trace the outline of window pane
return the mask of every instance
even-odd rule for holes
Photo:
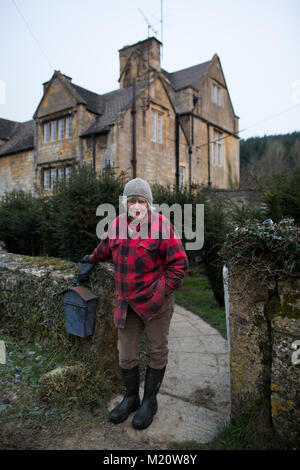
[[[67,166],[65,169],[66,180],[68,181],[71,175],[72,169],[72,167],[71,166]]]
[[[217,143],[218,135],[217,131],[213,130],[213,165],[216,165],[217,163]]]
[[[65,168],[62,167],[58,168],[58,179],[59,181],[63,181],[64,179],[64,169]]]
[[[155,111],[151,110],[151,139],[152,141],[156,141],[156,115]]]
[[[221,88],[219,87],[217,87],[217,105],[220,106],[221,106]]]
[[[59,121],[58,138],[59,139],[63,139],[64,137],[64,119],[60,119]]]
[[[52,168],[51,171],[51,188],[53,188],[55,184],[57,176],[57,172],[56,168]]]
[[[72,116],[68,116],[66,119],[66,137],[68,138],[72,137]]]
[[[220,166],[222,165],[221,156],[221,149],[222,151],[221,146],[221,145],[219,142],[218,147],[218,165]]]
[[[162,115],[158,114],[158,142],[161,143],[162,143]]]
[[[213,146],[213,165],[216,165],[216,144],[214,141]]]
[[[49,189],[50,187],[50,170],[48,169],[43,171],[43,185],[45,189]]]
[[[182,166],[180,166],[179,171],[179,182],[180,186],[184,186],[185,181],[184,180],[185,172],[185,168]]]
[[[56,140],[57,136],[57,121],[55,120],[51,122],[51,140],[54,141]]]
[[[44,126],[44,142],[49,142],[50,138],[50,125],[49,123],[45,123]]]

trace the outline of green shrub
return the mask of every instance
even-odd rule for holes
[[[74,171],[68,182],[61,182],[56,185],[51,196],[43,199],[44,210],[40,228],[40,233],[47,256],[55,256],[74,261],[78,261],[84,255],[91,252],[99,242],[96,233],[96,226],[100,219],[96,215],[96,210],[99,205],[103,203],[109,203],[114,205],[118,214],[119,195],[123,192],[125,177],[123,173],[118,177],[116,177],[113,169],[108,166],[100,175],[96,175],[90,166],[85,165]]]
[[[264,202],[267,208],[267,216],[272,218],[275,222],[288,217],[294,219],[296,223],[300,223],[300,169],[296,169],[294,173],[290,177],[287,173],[279,174],[264,183],[261,187],[264,197]]]
[[[210,192],[199,186],[194,186],[190,192],[187,187],[178,188],[169,186],[153,185],[153,198],[156,203],[160,204],[165,203],[171,205],[178,202],[182,207],[182,214],[183,212],[184,204],[193,204],[193,224],[192,228],[195,232],[196,224],[200,222],[196,220],[196,204],[204,204],[204,244],[201,250],[190,250],[186,252],[191,266],[197,266],[202,262],[204,263],[206,272],[216,299],[220,305],[224,306],[224,296],[221,260],[218,253],[224,242],[228,228],[224,206],[224,202],[210,199]],[[182,240],[184,244],[187,240],[183,229],[182,234]],[[171,212],[171,222],[174,223],[173,215]]]
[[[40,238],[38,233],[40,224],[40,214],[39,207],[41,202],[40,198],[32,196],[32,195],[23,191],[13,191],[10,193],[5,193],[1,200],[0,209],[0,240],[5,242],[6,248],[9,252],[19,253],[29,255],[35,255],[39,254],[40,248]]]
[[[247,220],[234,230],[228,233],[223,247],[219,253],[226,265],[232,269],[236,270],[247,267],[250,272],[260,278],[267,283],[274,278],[284,278],[295,275],[300,272],[300,248],[299,244],[300,228],[294,224],[293,219],[283,219],[277,223],[263,224],[259,221],[255,220]]]

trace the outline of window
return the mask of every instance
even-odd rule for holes
[[[158,143],[162,143],[162,115],[160,114],[158,114],[158,137],[157,135],[158,139]]]
[[[152,141],[156,141],[156,112],[152,110],[151,111],[151,139]]]
[[[55,120],[53,121],[51,121],[51,141],[56,141],[57,135],[57,121]]]
[[[67,181],[69,180],[71,175],[72,169],[72,167],[71,166],[67,166],[65,169],[65,177]]]
[[[59,167],[58,170],[58,181],[63,181],[65,176],[65,171],[64,167]]]
[[[185,182],[185,168],[184,166],[180,166],[179,169],[179,184],[180,186],[184,186]]]
[[[66,138],[68,138],[72,137],[72,116],[68,116],[66,119]]]
[[[151,110],[151,141],[155,142],[162,143],[163,137],[163,128],[162,130],[163,122],[163,115],[154,110]]]
[[[222,104],[222,88],[216,84],[214,82],[212,85],[212,102],[216,104],[217,106],[221,106]]]
[[[53,188],[56,182],[57,178],[57,170],[56,168],[52,168],[50,173],[51,181],[51,188]]]
[[[213,132],[213,165],[216,166],[222,166],[222,133],[214,129]]]
[[[50,169],[45,169],[43,173],[43,183],[44,189],[50,189]]]
[[[64,138],[64,133],[65,121],[64,119],[60,119],[58,122],[58,139],[60,140]]]
[[[72,116],[68,116],[65,118],[61,118],[58,120],[54,120],[44,123],[43,127],[44,137],[44,143],[54,142],[54,141],[72,137]]]
[[[69,165],[64,167],[59,167],[45,168],[43,171],[43,186],[45,190],[53,189],[56,182],[59,181],[63,181],[64,179],[69,180],[70,177],[72,172],[72,167],[73,166]]]
[[[49,142],[50,140],[50,123],[48,122],[44,124],[44,142]]]

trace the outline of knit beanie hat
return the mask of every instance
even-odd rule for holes
[[[128,200],[134,197],[140,197],[144,199],[148,202],[149,207],[151,206],[153,201],[152,192],[148,182],[140,178],[135,178],[126,183],[126,184],[124,188],[123,195],[124,198],[125,196]]]

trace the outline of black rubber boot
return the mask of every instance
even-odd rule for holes
[[[134,417],[132,422],[132,426],[136,429],[144,429],[148,427],[152,422],[153,418],[157,411],[157,401],[156,397],[163,379],[166,367],[162,369],[154,369],[149,366],[147,366],[145,382],[144,394],[141,406],[140,407]]]
[[[122,402],[109,413],[109,421],[115,423],[120,423],[128,418],[129,414],[134,411],[138,409],[140,405],[139,390],[139,367],[137,366],[132,369],[121,369],[123,383],[126,388],[126,392]]]

